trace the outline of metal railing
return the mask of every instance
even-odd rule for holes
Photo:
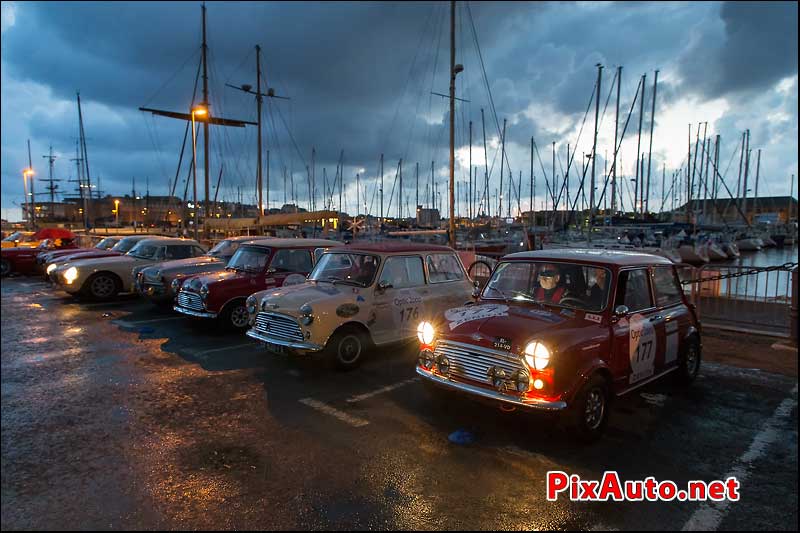
[[[759,267],[728,265],[705,265],[692,270],[682,269],[680,275],[690,292],[691,300],[695,305],[702,324],[707,327],[762,334],[791,338],[796,342],[797,336],[796,322],[797,304],[797,266]]]

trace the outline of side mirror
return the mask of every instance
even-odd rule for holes
[[[378,291],[383,293],[386,289],[393,288],[392,284],[386,281],[380,281],[377,286]]]
[[[277,272],[277,268],[273,267],[269,267],[266,272],[267,275],[275,274]]]
[[[478,299],[480,295],[481,291],[480,283],[476,280],[473,283],[472,297],[475,299]]]
[[[624,305],[620,305],[615,308],[614,313],[617,317],[622,317],[626,316],[629,312],[629,308]]]

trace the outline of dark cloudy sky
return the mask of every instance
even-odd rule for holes
[[[522,209],[528,209],[531,136],[540,148],[535,163],[538,203],[544,199],[543,170],[551,180],[552,142],[557,142],[556,175],[566,168],[566,143],[574,149],[597,76],[596,63],[603,64],[597,174],[601,176],[605,153],[613,154],[615,91],[603,114],[618,64],[623,67],[620,121],[625,121],[640,77],[646,73],[644,132],[649,131],[654,69],[659,69],[653,156],[651,209],[660,207],[662,167],[668,175],[685,165],[688,125],[708,122],[707,136],[721,135],[720,166],[729,186],[736,186],[741,131],[750,128],[753,176],[757,149],[762,149],[759,195],[789,194],[789,175],[797,174],[798,20],[795,2],[582,3],[470,3],[458,2],[457,61],[466,67],[456,83],[460,101],[456,109],[457,181],[468,180],[468,121],[473,120],[473,165],[480,166],[482,190],[484,158],[480,108],[484,108],[492,193],[499,185],[498,128],[507,119],[506,150],[515,181],[522,171]],[[447,174],[447,104],[430,91],[448,92],[448,3],[306,3],[208,2],[209,79],[213,115],[255,121],[254,98],[224,85],[255,84],[255,44],[261,44],[264,81],[291,100],[271,100],[265,110],[265,148],[270,148],[270,206],[279,206],[284,199],[283,172],[293,175],[300,205],[308,204],[306,169],[314,146],[319,206],[322,202],[323,168],[331,182],[341,149],[344,153],[345,209],[354,212],[356,173],[361,173],[361,203],[378,212],[375,184],[380,154],[385,154],[386,201],[388,205],[399,159],[403,158],[404,200],[412,207],[415,200],[415,163],[420,162],[421,196],[435,160],[435,180],[444,185]],[[22,169],[28,165],[27,138],[31,141],[33,165],[40,179],[48,176],[45,155],[52,144],[61,189],[73,190],[75,145],[78,130],[76,91],[80,90],[91,173],[107,194],[130,194],[134,177],[138,193],[149,179],[150,194],[165,194],[176,172],[185,123],[140,112],[142,106],[186,112],[190,106],[201,44],[200,2],[2,2],[2,217],[18,220],[22,198]],[[256,129],[211,127],[211,185],[223,167],[219,199],[255,201]],[[634,174],[639,106],[637,102],[620,152],[621,172]],[[578,141],[579,154],[590,153],[594,106]],[[496,113],[492,112],[472,29],[473,23]],[[178,179],[178,194],[182,196],[187,168]],[[390,214],[397,214],[397,189]]]

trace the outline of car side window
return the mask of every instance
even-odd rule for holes
[[[451,254],[429,254],[426,259],[428,269],[429,283],[438,283],[450,281],[455,281],[464,279],[464,272],[455,256]]]
[[[682,303],[681,297],[682,289],[676,277],[672,267],[668,266],[666,267],[659,267],[654,269],[653,280],[656,298],[656,305],[659,307],[664,307]]]
[[[308,250],[300,249],[279,249],[276,253],[269,267],[277,272],[292,272],[309,273],[313,268],[313,264],[311,256]]]
[[[649,308],[653,306],[647,269],[638,269],[620,272],[616,298],[616,306],[623,305],[627,306],[630,312],[640,311]]]
[[[193,257],[193,246],[180,245],[176,246],[171,246],[167,248],[166,255],[166,259],[184,259]]]
[[[423,266],[421,257],[401,257],[397,256],[387,258],[380,278],[380,282],[391,286],[396,289],[415,287],[425,285]]]

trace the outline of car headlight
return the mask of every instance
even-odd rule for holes
[[[255,314],[257,310],[257,300],[254,295],[250,295],[246,300],[246,309],[249,315],[250,314]]]
[[[173,293],[178,293],[180,288],[180,282],[178,278],[174,278],[176,279],[173,279],[170,285],[171,289],[172,289]]]
[[[417,331],[417,335],[419,340],[422,344],[431,345],[435,338],[435,328],[430,322],[424,321],[418,325]]]
[[[47,275],[49,275],[56,269],[56,265],[55,263],[51,263],[51,264],[47,266],[46,271]]]
[[[531,341],[526,347],[524,351],[526,361],[528,366],[537,370],[542,370],[547,367],[550,361],[550,352],[545,345],[538,341]]]
[[[307,303],[300,306],[299,310],[301,317],[300,321],[304,325],[309,326],[313,321],[313,315],[312,317],[313,310],[311,306]]]
[[[73,266],[69,268],[65,271],[63,275],[65,280],[67,284],[71,284],[77,279],[78,275],[77,268]]]
[[[209,289],[207,285],[203,284],[200,289],[199,294],[204,301],[207,297],[209,293]]]

